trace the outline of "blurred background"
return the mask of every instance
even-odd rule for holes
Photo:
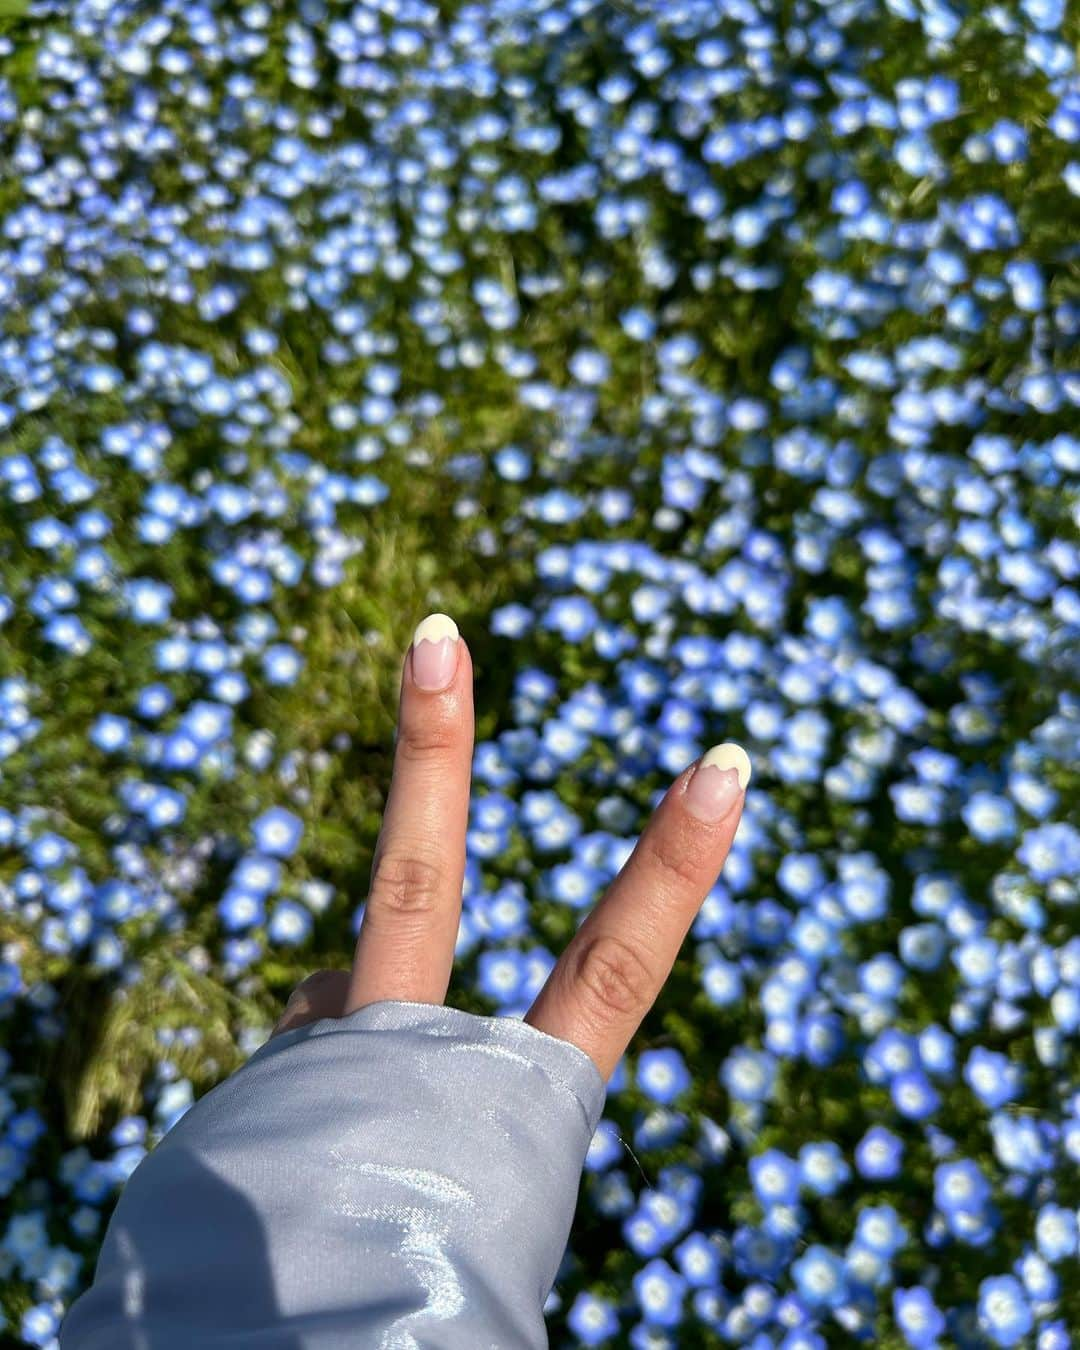
[[[468,864],[451,1003],[477,1013],[521,1016],[674,776],[717,740],[746,745],[755,769],[740,834],[665,990],[615,1074],[587,1163],[574,1233],[547,1308],[553,1347],[1067,1346],[1080,1318],[1080,918],[1077,765],[1080,733],[1079,17],[1059,0],[969,6],[942,0],[367,0],[41,1],[4,5],[0,23],[0,1306],[4,1344],[45,1347],[84,1286],[123,1181],[186,1109],[264,1042],[292,986],[314,968],[349,964],[389,777],[400,663],[417,620],[434,609],[454,616],[474,653],[478,720]]]

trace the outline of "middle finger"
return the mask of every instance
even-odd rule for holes
[[[652,817],[623,868],[574,935],[523,1020],[541,1030],[575,1044],[592,1058],[604,1078],[608,1079],[668,977],[698,909],[722,867],[738,827],[750,772],[750,760],[740,746],[728,742],[709,751],[673,784]]]

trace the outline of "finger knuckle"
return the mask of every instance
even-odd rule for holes
[[[425,763],[449,756],[456,750],[460,742],[460,728],[451,720],[431,716],[401,725],[396,753],[406,763]]]
[[[681,839],[668,833],[658,832],[654,837],[646,836],[644,843],[647,862],[651,868],[681,886],[699,883],[701,875],[701,857]]]
[[[437,864],[417,856],[386,853],[378,859],[373,871],[369,893],[369,905],[399,914],[424,915],[437,909],[444,886],[443,871]]]
[[[648,966],[631,944],[608,933],[591,938],[581,949],[575,973],[576,982],[593,1016],[603,1021],[644,1015],[652,1001],[652,979]]]

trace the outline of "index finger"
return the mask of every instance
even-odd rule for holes
[[[732,742],[713,747],[673,783],[653,815],[626,864],[576,932],[523,1020],[547,1033],[575,1044],[590,1056],[606,1081],[661,991],[697,912],[725,862],[740,820],[751,769],[746,751]]]
[[[474,733],[473,670],[466,642],[449,616],[436,612],[418,625],[402,670],[398,730],[390,788],[372,867],[368,894],[356,943],[344,1014],[379,1000],[402,1000],[440,1004],[444,1001],[452,970],[461,912]]]

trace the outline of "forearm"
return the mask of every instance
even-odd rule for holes
[[[515,1019],[481,1017],[436,1005],[384,1001],[277,1036],[187,1112],[129,1178],[106,1233],[93,1284],[71,1307],[60,1332],[61,1350],[262,1348],[272,1350],[337,1350],[346,1347],[531,1350],[548,1345],[542,1312],[569,1235],[585,1153],[603,1107],[606,1085],[584,1051]]]

